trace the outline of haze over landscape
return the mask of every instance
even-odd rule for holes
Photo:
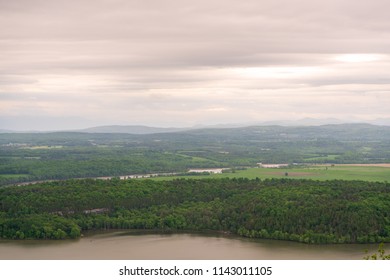
[[[344,263],[320,264],[319,268],[297,263],[285,269],[278,264],[273,266],[272,260],[390,260],[390,2],[383,0],[272,0],[197,0],[0,0],[0,271],[4,279],[36,276],[43,280],[58,275],[68,278],[112,278],[106,272],[118,276],[166,276],[172,272],[177,276],[271,276],[307,279],[331,277],[344,278],[377,278],[390,273],[388,265],[353,268]],[[84,266],[88,273],[83,277],[81,266],[73,267],[69,261],[58,267],[44,264],[45,260],[112,260],[113,268],[104,268],[101,262]],[[194,265],[189,262],[182,274],[176,272],[190,260],[201,260]],[[39,260],[30,268],[28,260]],[[18,260],[25,260],[22,271]],[[175,269],[162,269],[173,264]]]
[[[388,18],[390,3],[384,0],[272,1],[239,1],[225,0],[203,1],[171,0],[163,1],[85,0],[75,1],[53,0],[0,0],[0,129],[21,130],[47,130],[78,129],[102,125],[131,125],[138,124],[161,127],[188,127],[199,124],[210,125],[224,123],[255,123],[279,120],[324,119],[335,119],[347,122],[368,122],[388,125],[390,117],[390,22]]]

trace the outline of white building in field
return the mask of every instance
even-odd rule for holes
[[[210,168],[208,169],[192,169],[188,170],[188,173],[204,173],[202,172],[217,174],[221,174],[223,171],[224,170],[228,168]]]
[[[269,164],[257,163],[258,167],[261,168],[278,168],[287,167],[290,165],[288,164]]]

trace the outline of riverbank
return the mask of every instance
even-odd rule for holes
[[[233,178],[264,179],[279,178],[302,179],[323,180],[321,181],[332,180],[358,180],[380,182],[390,181],[390,163],[383,163],[379,164],[308,164],[300,166],[296,166],[285,168],[258,168],[232,169],[232,172],[227,172],[227,168],[200,169],[196,169],[196,172],[178,173],[177,172],[165,173],[129,174],[130,175],[113,176],[78,178],[72,180],[82,180],[86,179],[101,180],[110,180],[116,178],[121,180],[136,179],[150,179],[158,181],[162,181],[171,180],[179,178]],[[24,182],[8,185],[2,187],[23,186],[56,181],[65,181],[66,179],[61,180],[43,180]]]

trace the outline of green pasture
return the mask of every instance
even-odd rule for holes
[[[386,167],[372,166],[350,166],[342,165],[328,166],[315,165],[311,166],[291,168],[251,168],[244,170],[238,170],[233,173],[229,173],[205,175],[182,176],[178,176],[156,177],[155,180],[168,180],[176,178],[227,178],[242,177],[252,179],[258,178],[262,179],[271,178],[309,179],[316,180],[335,180],[333,179],[348,180],[379,181],[379,182],[390,181],[390,168]]]
[[[22,178],[27,177],[30,175],[28,174],[0,174],[0,180],[1,178],[6,179]]]

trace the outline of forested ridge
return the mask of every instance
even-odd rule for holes
[[[170,181],[137,180],[133,179],[125,180],[114,179],[108,180],[95,180],[91,179],[58,181],[26,186],[0,188],[0,237],[11,239],[49,239],[78,238],[85,230],[106,229],[131,229],[171,231],[189,230],[198,231],[206,230],[223,231],[247,237],[289,240],[308,243],[351,243],[390,242],[390,184],[386,182],[345,181],[341,180],[325,181],[282,179],[251,180],[244,178],[224,179],[178,179]]]

